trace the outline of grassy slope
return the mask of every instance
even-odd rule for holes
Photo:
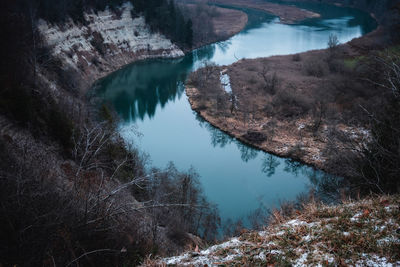
[[[333,206],[327,206],[314,203],[306,205],[303,211],[297,211],[293,217],[283,218],[278,211],[273,213],[273,222],[265,230],[260,232],[252,231],[244,233],[240,236],[218,245],[213,246],[205,250],[188,252],[180,256],[154,261],[147,261],[144,266],[155,266],[164,264],[171,265],[187,265],[202,266],[206,264],[210,266],[222,265],[231,266],[265,266],[269,263],[273,266],[307,265],[340,266],[354,265],[359,266],[395,266],[400,264],[400,195],[395,196],[383,196],[365,199],[360,201],[345,201],[343,205]]]

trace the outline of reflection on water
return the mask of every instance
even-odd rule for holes
[[[152,164],[158,167],[164,167],[172,160],[179,169],[186,170],[193,166],[199,174],[204,191],[210,201],[218,205],[222,219],[236,219],[247,215],[250,211],[258,208],[261,203],[267,208],[277,207],[281,200],[293,200],[299,194],[313,188],[327,199],[333,199],[337,194],[334,187],[342,182],[295,161],[280,158],[254,149],[232,138],[200,118],[191,109],[184,91],[184,83],[189,73],[207,62],[214,62],[219,65],[230,64],[243,57],[250,58],[280,54],[287,54],[326,47],[328,38],[331,33],[336,34],[343,43],[372,29],[373,20],[360,11],[314,4],[310,6],[324,17],[311,19],[296,25],[279,25],[276,17],[257,11],[246,10],[249,15],[249,23],[245,30],[226,41],[200,48],[181,59],[173,60],[149,60],[133,64],[99,81],[97,94],[113,106],[122,118],[120,128],[122,137],[129,142],[133,141],[143,150],[151,156]],[[135,131],[131,131],[132,124],[144,135],[138,139]]]
[[[315,49],[325,48],[330,33],[336,34],[341,42],[346,42],[353,38],[370,31],[376,26],[371,18],[357,10],[324,5],[296,3],[300,7],[311,9],[324,15],[324,19],[316,18],[305,20],[301,24],[291,25],[278,24],[278,18],[262,12],[244,9],[249,15],[249,23],[245,30],[228,40],[200,48],[181,59],[169,60],[150,60],[139,62],[110,75],[101,81],[101,88],[99,92],[103,98],[114,105],[125,121],[143,120],[147,114],[150,119],[154,116],[157,105],[163,107],[168,101],[172,101],[182,95],[184,89],[183,85],[187,77],[188,73],[200,67],[206,62],[214,62],[220,65],[233,63],[239,58],[253,58],[281,54],[288,54]]]
[[[154,116],[157,105],[164,107],[167,102],[172,101],[177,97],[181,96],[184,90],[183,82],[185,81],[188,72],[192,65],[192,57],[186,57],[182,60],[166,61],[157,60],[150,62],[142,62],[135,64],[128,68],[125,68],[109,76],[102,81],[101,88],[108,88],[103,93],[103,98],[112,103],[118,113],[126,121],[134,121],[138,119],[143,120],[147,114],[150,119]]]
[[[280,163],[276,157],[270,154],[266,154],[268,155],[265,155],[263,160],[262,167],[261,171],[267,175],[267,177],[270,177],[274,175],[275,173],[276,168],[280,165]]]

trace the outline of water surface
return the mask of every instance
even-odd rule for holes
[[[200,175],[200,180],[208,200],[217,204],[223,221],[229,218],[234,220],[246,216],[261,204],[268,208],[277,207],[282,200],[293,200],[300,194],[306,192],[317,183],[321,173],[299,163],[271,155],[254,149],[230,137],[201,119],[191,109],[184,91],[185,81],[189,73],[207,62],[213,62],[219,65],[231,64],[241,58],[252,58],[296,53],[316,49],[326,48],[329,35],[336,34],[342,43],[371,31],[376,25],[368,15],[357,10],[317,4],[304,4],[303,8],[308,8],[321,14],[321,18],[309,19],[295,25],[281,25],[277,17],[255,10],[243,9],[249,16],[249,23],[243,31],[228,40],[207,46],[197,50],[180,59],[168,60],[148,60],[132,64],[100,81],[98,93],[105,101],[111,103],[121,117],[120,130],[124,139],[129,142],[134,141],[139,148],[150,155],[153,166],[164,168],[172,160],[181,171],[194,167]],[[131,131],[134,124],[143,135],[140,139]]]

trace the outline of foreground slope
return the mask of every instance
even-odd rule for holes
[[[225,265],[232,266],[265,266],[269,264],[278,266],[287,265],[302,266],[306,265],[341,266],[400,266],[400,195],[390,197],[386,196],[371,198],[359,201],[347,201],[341,205],[333,206],[319,205],[314,203],[306,205],[303,211],[296,211],[294,216],[284,219],[278,211],[273,213],[273,221],[270,226],[259,232],[253,231],[245,232],[240,236],[223,243],[198,252],[194,251],[178,256],[145,263],[144,266],[170,265],[213,266]]]

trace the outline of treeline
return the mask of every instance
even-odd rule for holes
[[[192,20],[190,19],[185,20],[181,10],[178,7],[173,0],[131,0],[132,4],[133,4],[136,11],[144,14],[147,23],[151,26],[153,30],[158,30],[163,33],[173,41],[179,44],[183,44],[190,48],[193,44],[193,37]]]

